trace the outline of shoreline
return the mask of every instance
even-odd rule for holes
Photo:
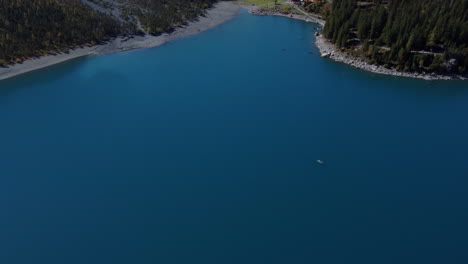
[[[205,16],[200,16],[198,20],[189,22],[187,26],[177,28],[173,33],[166,33],[159,36],[135,36],[124,38],[117,38],[103,44],[87,47],[82,47],[52,55],[44,56],[27,60],[21,63],[6,67],[0,67],[0,81],[6,79],[81,57],[88,56],[110,54],[138,49],[151,48],[159,46],[175,39],[196,34],[217,26],[231,19],[236,16],[241,8],[247,9],[250,14],[261,16],[279,16],[318,24],[323,28],[325,21],[313,15],[306,14],[302,15],[298,14],[285,14],[272,10],[260,10],[261,6],[249,5],[235,1],[221,1],[211,8],[207,10]],[[334,61],[347,64],[355,68],[374,73],[393,76],[414,78],[426,80],[468,80],[468,76],[456,75],[447,75],[431,73],[404,72],[386,68],[382,66],[368,64],[366,61],[361,58],[347,55],[337,49],[335,45],[326,39],[320,33],[316,38],[315,45],[319,50],[321,57],[331,59]]]
[[[389,69],[379,65],[373,65],[368,63],[361,58],[347,55],[337,49],[335,45],[325,38],[321,34],[316,37],[315,44],[320,51],[321,57],[326,58],[332,59],[334,61],[344,63],[353,67],[359,69],[369,72],[386,75],[411,78],[421,79],[429,81],[438,80],[467,80],[468,78],[464,76],[460,75],[447,75],[432,73],[428,73],[408,72],[398,71],[394,69]]]
[[[337,49],[335,45],[323,37],[323,36],[320,32],[316,37],[315,44],[319,51],[322,58],[328,58],[334,61],[346,64],[358,69],[373,73],[387,75],[420,79],[431,81],[434,80],[468,80],[468,76],[456,75],[447,75],[431,73],[404,72],[393,69],[388,69],[382,66],[369,64],[364,60],[358,57],[353,57],[345,54]],[[318,24],[323,28],[325,24],[325,21],[317,17],[311,15],[285,14],[270,10],[260,10],[260,6],[247,6],[243,5],[242,7],[248,9],[250,14],[261,16],[278,16],[301,20],[306,22],[310,22]]]
[[[322,28],[325,24],[325,21],[316,16],[312,15],[288,14],[284,14],[276,11],[270,10],[261,10],[259,6],[251,6],[243,4],[241,7],[247,9],[250,14],[260,16],[278,16],[283,17],[300,20],[311,23],[315,23],[320,25]]]
[[[196,34],[217,26],[235,17],[238,13],[241,7],[238,3],[229,1],[222,1],[215,4],[215,6],[207,10],[205,15],[198,18],[198,20],[189,22],[187,26],[177,28],[174,32],[163,34],[159,36],[153,36],[149,35],[143,36],[135,36],[128,38],[117,38],[103,44],[87,47],[83,47],[59,53],[55,55],[49,55],[27,60],[21,63],[6,67],[0,67],[0,80],[6,79],[37,70],[44,68],[70,60],[85,56],[110,54],[138,49],[151,48],[159,46],[175,39]]]

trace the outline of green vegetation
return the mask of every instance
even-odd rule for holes
[[[19,0],[0,0],[0,65],[13,62],[20,62],[30,57],[47,54],[58,51],[69,49],[81,45],[90,44],[94,44],[116,35],[121,31],[120,25],[104,14],[95,13],[85,6],[78,0],[69,0],[65,1],[55,0],[31,0],[27,1]]]
[[[248,4],[260,5],[271,4],[275,4],[281,1],[275,0],[242,0],[242,2],[244,2]]]
[[[291,4],[283,0],[241,0],[242,2],[246,4],[250,4],[258,6],[258,10],[260,11],[277,12],[283,14],[294,14],[298,13]]]
[[[468,0],[413,0],[409,1],[401,0],[334,0],[331,14],[328,18],[323,34],[340,48],[356,56],[362,56],[370,63],[381,65],[399,70],[410,71],[466,74],[468,70]]]
[[[93,45],[120,35],[141,34],[143,30],[150,34],[160,34],[166,32],[170,32],[176,28],[204,14],[206,8],[211,7],[216,0],[90,0],[86,1],[74,0],[0,0],[0,66],[24,61],[29,58],[67,50],[85,45]],[[90,2],[99,8],[95,10],[82,2]],[[115,9],[121,14],[118,18],[111,11]]]
[[[260,6],[259,9],[260,11],[264,11],[280,13],[285,15],[292,14],[301,14],[297,12],[292,5],[288,4],[276,4],[272,3],[274,4],[268,4]]]
[[[286,8],[286,4],[282,3],[285,1],[277,0],[240,0],[245,4],[258,6],[258,10],[263,11],[280,12],[280,10],[284,10],[285,12],[283,13],[289,13],[285,10]]]
[[[331,11],[331,6],[332,6],[330,2],[326,0],[316,0],[313,2],[306,2],[303,4],[305,11],[321,15],[323,18],[327,18],[330,15]]]
[[[217,0],[169,0],[171,1],[163,0],[118,0],[123,3],[129,3],[134,8],[127,8],[130,14],[135,16],[138,18],[146,32],[155,35],[160,34],[165,32],[169,32],[182,25],[185,25],[188,21],[196,19],[199,16],[204,14],[205,10],[213,5]]]

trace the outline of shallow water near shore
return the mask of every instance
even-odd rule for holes
[[[37,263],[333,263],[468,263],[468,136],[468,88],[464,81],[426,81],[372,74],[320,57],[313,40],[314,25],[281,17],[256,17],[242,11],[235,19],[209,31],[174,41],[157,48],[102,56],[86,57],[0,82],[0,263]],[[318,165],[316,159],[324,160],[326,164]]]

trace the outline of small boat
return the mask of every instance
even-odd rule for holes
[[[324,165],[324,161],[320,160],[316,160],[317,163],[322,165],[323,163]]]

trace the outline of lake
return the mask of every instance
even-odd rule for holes
[[[427,263],[468,263],[468,87],[465,81],[426,81],[373,74],[322,58],[313,43],[316,25],[280,17],[259,17],[250,15],[244,10],[233,20],[198,35],[182,38],[157,48],[79,59],[0,82],[0,262],[9,264],[158,263]]]

